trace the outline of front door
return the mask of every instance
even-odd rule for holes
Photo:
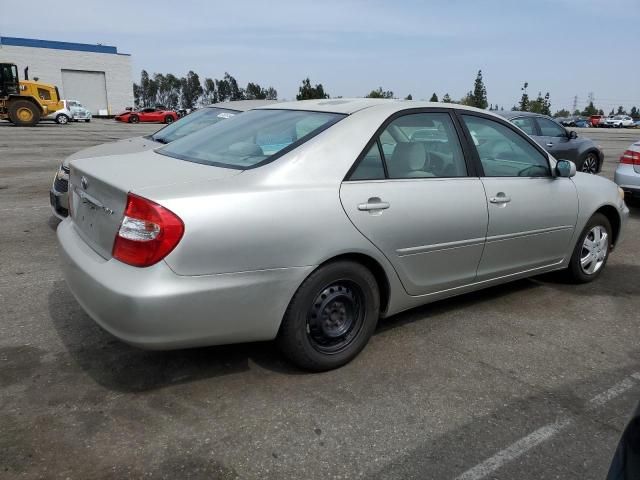
[[[544,148],[557,159],[564,159],[569,160],[577,164],[577,150],[572,142],[566,129],[560,125],[553,121],[543,117],[535,117],[544,139]]]
[[[414,113],[400,116],[390,121],[380,135],[373,139],[351,174],[341,186],[340,195],[343,208],[353,223],[393,264],[407,292],[411,295],[420,295],[463,285],[474,281],[483,249],[487,226],[487,206],[483,185],[479,178],[470,176],[452,118],[447,110],[430,113]]]
[[[462,119],[472,139],[483,171],[481,179],[487,195],[489,219],[485,249],[478,270],[478,281],[531,270],[560,263],[570,249],[569,245],[577,220],[578,204],[576,188],[571,178],[553,177],[548,157],[523,135],[506,123],[475,114],[462,114]]]

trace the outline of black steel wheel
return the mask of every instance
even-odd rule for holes
[[[284,355],[295,364],[308,370],[321,371],[336,368],[349,362],[362,350],[375,330],[379,314],[379,289],[375,278],[369,270],[359,263],[348,261],[338,261],[323,266],[311,274],[302,284],[292,299],[286,312],[279,332],[277,342]]]

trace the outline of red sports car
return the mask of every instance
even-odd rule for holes
[[[119,114],[115,117],[115,120],[128,123],[149,122],[164,123],[169,124],[179,119],[178,114],[172,110],[166,110],[161,108],[149,107],[134,111],[126,111]]]

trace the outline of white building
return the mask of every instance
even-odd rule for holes
[[[29,79],[57,85],[62,98],[79,101],[94,114],[115,114],[134,104],[132,85],[131,58],[129,54],[118,53],[115,46],[98,45],[42,40],[10,37],[0,37],[0,63],[13,63],[17,65],[20,78],[24,80],[24,68],[28,67]]]

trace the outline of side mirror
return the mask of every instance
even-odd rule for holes
[[[569,140],[574,139],[576,139],[578,136],[576,132],[574,131],[570,131],[568,136]]]
[[[566,160],[558,160],[556,166],[556,172],[557,176],[561,177],[565,177],[567,178],[572,177],[576,175],[576,165],[572,161]]]

